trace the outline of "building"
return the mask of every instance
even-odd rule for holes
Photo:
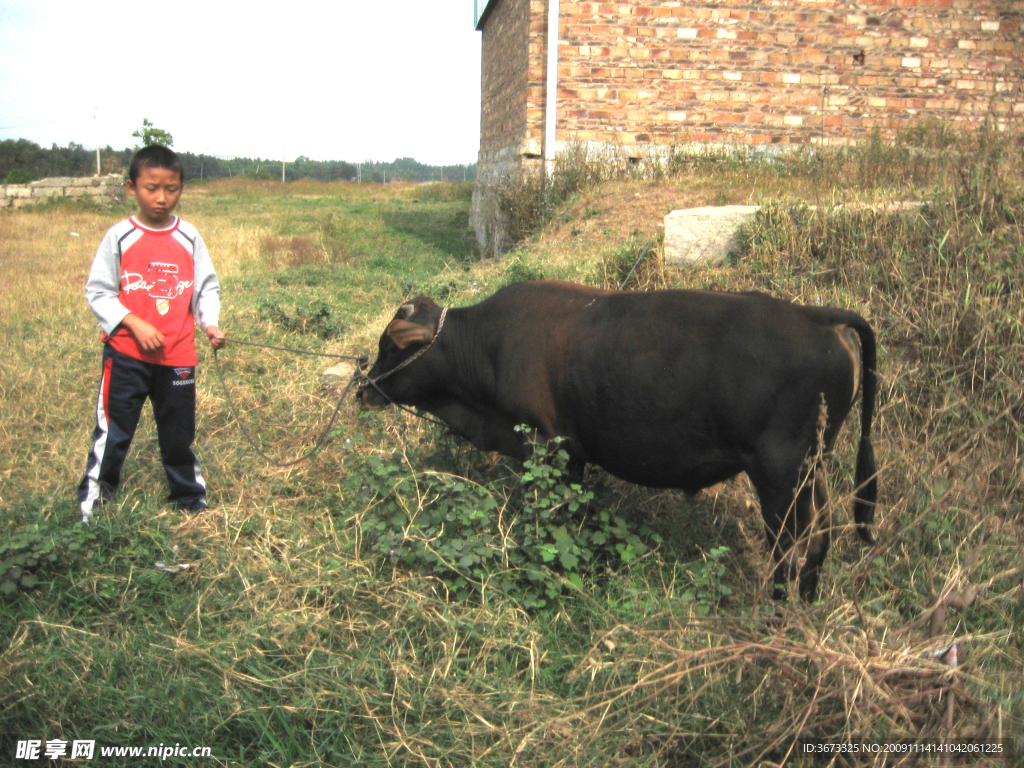
[[[868,0],[864,2],[800,0],[686,2],[682,1],[583,2],[568,0],[475,0],[475,22],[482,34],[481,137],[472,222],[485,253],[501,253],[501,228],[494,202],[495,184],[553,158],[561,148],[578,143],[640,158],[675,144],[743,145],[755,148],[852,143],[879,129],[884,137],[930,118],[971,128],[989,120],[1006,129],[1024,125],[1024,0]]]

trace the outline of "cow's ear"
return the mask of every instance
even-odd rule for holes
[[[387,335],[400,349],[404,349],[412,343],[428,343],[434,336],[430,329],[415,323],[400,318],[392,321],[387,328]]]

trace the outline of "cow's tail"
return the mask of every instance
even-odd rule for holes
[[[856,321],[849,324],[858,334],[861,344],[861,349],[863,373],[861,399],[861,430],[855,475],[855,488],[854,517],[860,537],[868,544],[875,543],[869,526],[873,523],[877,497],[877,473],[874,452],[870,435],[875,406],[877,386],[876,371],[876,345],[874,333],[867,321],[857,316]]]
[[[842,324],[853,328],[860,340],[862,368],[861,401],[861,427],[855,474],[854,519],[860,536],[866,543],[873,544],[874,540],[870,528],[873,523],[877,498],[877,474],[874,451],[870,436],[875,407],[877,387],[876,370],[876,342],[874,333],[868,322],[858,314],[841,309],[817,308],[817,319],[833,325]]]

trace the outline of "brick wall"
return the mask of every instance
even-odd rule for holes
[[[483,34],[481,85],[481,153],[500,151],[512,140],[521,140],[525,135],[527,100],[527,85],[530,0],[500,0],[492,9]]]
[[[494,189],[503,179],[519,171],[522,156],[531,150],[527,145],[528,75],[530,71],[530,37],[531,11],[537,16],[538,9],[531,9],[531,0],[492,0],[482,35],[481,108],[481,141],[478,159],[478,172],[470,218],[480,244],[498,242],[497,249],[501,249],[500,220],[495,210]]]
[[[1024,0],[770,0],[766,2],[634,0],[630,2],[587,2],[560,0],[557,126],[557,149],[577,142],[608,147],[638,158],[672,144],[738,144],[753,146],[850,143],[869,136],[876,128],[886,137],[930,119],[969,128],[990,120],[1007,129],[1024,129]],[[472,221],[485,252],[500,253],[500,225],[492,197],[499,180],[537,163],[544,150],[547,0],[493,0],[483,26],[481,145]]]
[[[849,143],[878,128],[888,136],[927,117],[972,127],[990,116],[1004,125],[1024,123],[1024,40],[1022,34],[1024,2],[984,0],[873,0],[869,2],[839,2],[819,0],[775,0],[769,3],[713,2],[561,2],[559,62],[559,140],[646,145],[689,141],[755,144]]]

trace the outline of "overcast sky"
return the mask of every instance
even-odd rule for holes
[[[0,140],[25,138],[46,147],[76,142],[90,148],[108,145],[120,149],[133,146],[132,132],[146,119],[172,134],[176,150],[225,156],[387,161],[407,156],[429,164],[475,163],[479,146],[480,34],[473,29],[473,0],[291,0],[259,5],[213,0],[164,3],[117,0],[0,0]]]

